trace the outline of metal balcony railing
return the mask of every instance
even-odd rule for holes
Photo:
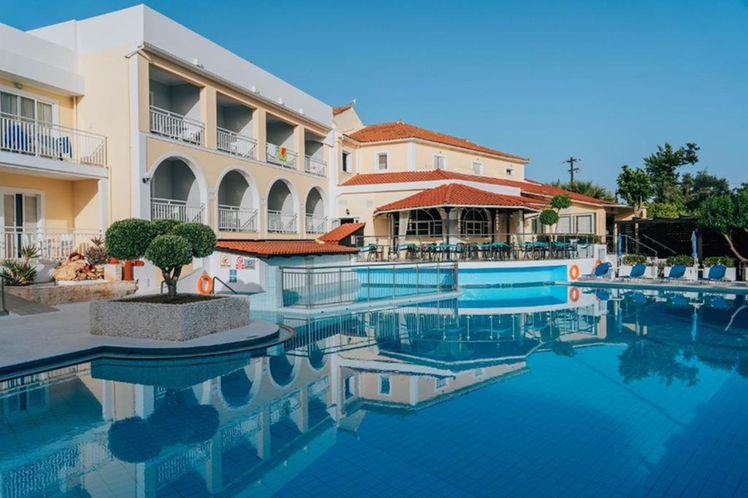
[[[18,258],[22,248],[32,246],[37,248],[42,259],[65,259],[73,252],[84,252],[91,244],[91,239],[102,235],[100,230],[94,229],[80,229],[69,231],[38,228],[14,227],[1,227],[0,232],[0,260]]]
[[[201,122],[170,111],[153,106],[150,106],[150,128],[151,132],[177,140],[197,145],[204,145],[205,125]]]
[[[223,205],[219,205],[218,210],[218,222],[220,231],[257,232],[257,227],[258,213],[257,209],[244,208],[233,206]]]
[[[218,127],[217,130],[217,150],[244,158],[251,159],[255,159],[256,141],[250,137],[244,136],[230,130]]]
[[[185,201],[169,199],[152,198],[151,203],[151,219],[156,220],[167,219],[185,222],[204,223],[204,219],[205,205],[201,203],[199,204],[189,204]]]
[[[267,142],[266,145],[266,158],[267,162],[291,169],[296,169],[297,152],[287,148],[288,147],[281,146]]]
[[[297,214],[286,214],[279,211],[268,210],[268,232],[275,233],[297,233],[298,231]]]
[[[107,142],[104,136],[58,125],[29,119],[10,114],[2,113],[0,117],[0,150],[60,160],[75,163],[106,167],[107,159]]]
[[[325,176],[326,168],[326,162],[313,158],[310,156],[305,156],[305,172],[315,175],[320,176]]]
[[[305,222],[305,230],[307,233],[314,234],[323,233],[326,231],[327,221],[327,217],[315,217],[307,214]]]

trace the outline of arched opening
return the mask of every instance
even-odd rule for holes
[[[309,344],[308,351],[308,360],[311,367],[316,370],[321,370],[325,366],[326,362],[326,356],[320,347],[321,342]]]
[[[286,354],[279,355],[270,357],[269,362],[269,368],[270,376],[275,383],[280,386],[285,386],[291,383],[295,376],[295,361],[287,356]]]
[[[257,210],[254,206],[254,200],[250,184],[246,176],[241,171],[231,170],[221,180],[218,191],[218,228],[222,231],[236,231],[257,232]]]
[[[310,190],[307,196],[305,207],[305,212],[306,216],[305,223],[305,229],[307,233],[324,233],[326,230],[326,225],[327,219],[324,214],[325,213],[324,202],[320,189],[315,187]]]
[[[220,391],[223,398],[227,405],[232,408],[238,408],[246,405],[251,400],[253,382],[248,376],[244,369],[239,369],[221,377]]]
[[[205,205],[201,201],[201,193],[199,183],[193,172],[186,162],[177,158],[171,158],[163,161],[158,165],[150,181],[151,191],[151,220],[169,219],[187,222],[204,222]]]
[[[407,236],[424,236],[428,237],[441,236],[443,233],[443,221],[439,210],[435,208],[429,209],[422,209],[410,211],[410,216],[408,221]]]
[[[268,212],[268,231],[274,233],[296,233],[298,230],[297,213],[293,194],[288,184],[283,180],[278,180],[273,183],[267,198]]]
[[[486,236],[490,231],[490,224],[489,217],[484,209],[476,208],[470,208],[463,210],[460,218],[461,230],[461,236]]]

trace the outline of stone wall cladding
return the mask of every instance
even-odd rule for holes
[[[7,292],[23,299],[52,306],[62,304],[108,299],[119,299],[134,293],[137,289],[135,282],[108,282],[102,281],[94,283],[87,282],[79,284],[58,285],[54,284],[40,284],[20,287],[12,286],[6,286]]]
[[[138,338],[172,341],[184,341],[223,331],[245,326],[249,324],[249,299],[243,296],[223,296],[219,298],[204,301],[178,305],[135,302],[128,299],[109,301],[98,301],[90,303],[91,334],[98,335]]]

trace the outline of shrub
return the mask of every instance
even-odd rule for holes
[[[139,219],[125,219],[113,223],[106,232],[106,250],[110,256],[123,261],[130,261],[140,259],[145,253],[149,245],[157,234],[156,231],[157,227],[150,221]]]
[[[171,230],[170,234],[181,236],[188,240],[191,246],[192,256],[197,258],[201,258],[209,256],[215,248],[216,242],[216,236],[212,229],[204,224],[194,223],[183,223],[176,226]]]
[[[33,265],[24,260],[7,259],[1,262],[0,264],[3,268],[0,274],[5,280],[8,285],[17,286],[24,286],[32,284],[37,276],[37,272]]]
[[[155,233],[154,237],[157,235],[164,235],[169,233],[175,228],[183,222],[177,220],[165,219],[160,220],[156,220],[151,222]]]
[[[557,195],[552,198],[550,203],[552,208],[559,212],[562,209],[568,209],[571,205],[571,200],[568,195],[562,194],[564,195]]]
[[[538,219],[541,224],[548,226],[556,224],[559,220],[559,216],[557,212],[551,209],[544,209],[540,214]]]
[[[703,265],[706,267],[715,266],[713,265],[721,264],[729,268],[735,267],[735,259],[731,257],[727,256],[716,256],[714,257],[708,257],[703,259]]]
[[[108,260],[108,254],[102,238],[100,237],[91,238],[92,245],[85,250],[85,258],[90,266],[97,266],[105,264]]]
[[[666,265],[669,266],[679,265],[692,266],[695,262],[693,257],[688,255],[675,255],[669,256],[666,260]]]
[[[622,263],[625,265],[632,265],[640,263],[647,263],[647,257],[643,255],[633,254],[628,254],[622,257]]]
[[[186,238],[173,234],[157,235],[148,247],[144,256],[161,270],[163,278],[168,290],[169,297],[175,297],[177,293],[177,283],[181,273],[182,266],[189,264],[192,260],[192,251],[190,243]]]

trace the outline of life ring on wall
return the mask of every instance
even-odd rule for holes
[[[213,280],[209,275],[204,273],[199,278],[197,282],[197,289],[198,293],[205,295],[212,293],[213,289]]]
[[[571,302],[575,303],[579,300],[580,294],[580,290],[576,287],[571,287],[569,294],[569,299],[570,297]]]
[[[576,280],[578,279],[580,275],[580,271],[579,267],[575,264],[574,264],[570,266],[569,271],[569,276],[571,280]]]

